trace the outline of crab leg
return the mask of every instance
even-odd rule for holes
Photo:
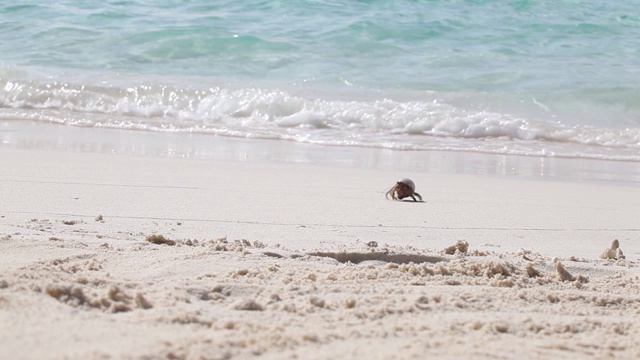
[[[395,186],[394,186],[385,193],[385,198],[388,199],[389,199],[389,197],[392,191],[394,190]]]

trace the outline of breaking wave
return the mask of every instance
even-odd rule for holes
[[[418,100],[400,101],[389,98],[365,100],[330,100],[326,98],[302,96],[289,91],[275,89],[216,87],[202,89],[154,84],[130,86],[76,84],[57,81],[45,81],[0,79],[0,120],[34,120],[74,126],[155,131],[206,133],[225,136],[283,140],[341,146],[361,146],[408,150],[452,150],[540,156],[578,157],[634,161],[640,161],[640,128],[605,128],[582,125],[570,126],[564,123],[516,116],[499,112],[464,108],[447,103],[432,93],[426,93]]]

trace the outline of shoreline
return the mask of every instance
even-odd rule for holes
[[[355,168],[438,174],[465,174],[507,178],[630,185],[640,185],[640,163],[621,161],[555,157],[543,157],[452,151],[420,151],[319,145],[276,140],[235,138],[204,134],[167,133],[99,128],[86,128],[30,121],[0,120],[0,148],[119,154],[145,157],[182,158],[208,160],[325,166],[337,168]]]

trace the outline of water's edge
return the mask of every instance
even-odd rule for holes
[[[20,149],[117,154],[134,156],[262,163],[285,163],[312,166],[375,169],[398,172],[398,178],[409,172],[423,172],[437,174],[465,174],[536,180],[608,183],[624,185],[640,185],[640,163],[601,160],[489,154],[454,151],[408,151],[372,148],[329,146],[272,140],[241,139],[203,134],[171,133],[76,127],[30,121],[0,121],[0,149]]]

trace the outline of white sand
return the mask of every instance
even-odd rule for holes
[[[640,191],[634,186],[508,179],[467,175],[446,175],[275,164],[173,159],[78,152],[0,149],[0,353],[12,359],[101,359],[105,358],[188,359],[298,358],[303,359],[356,358],[640,358],[640,221]],[[384,192],[400,177],[412,177],[426,203],[385,201]],[[625,259],[600,259],[614,238],[619,240]],[[175,246],[154,244],[144,240],[154,233],[176,242]],[[468,241],[468,251],[449,254],[444,250],[458,241]]]

